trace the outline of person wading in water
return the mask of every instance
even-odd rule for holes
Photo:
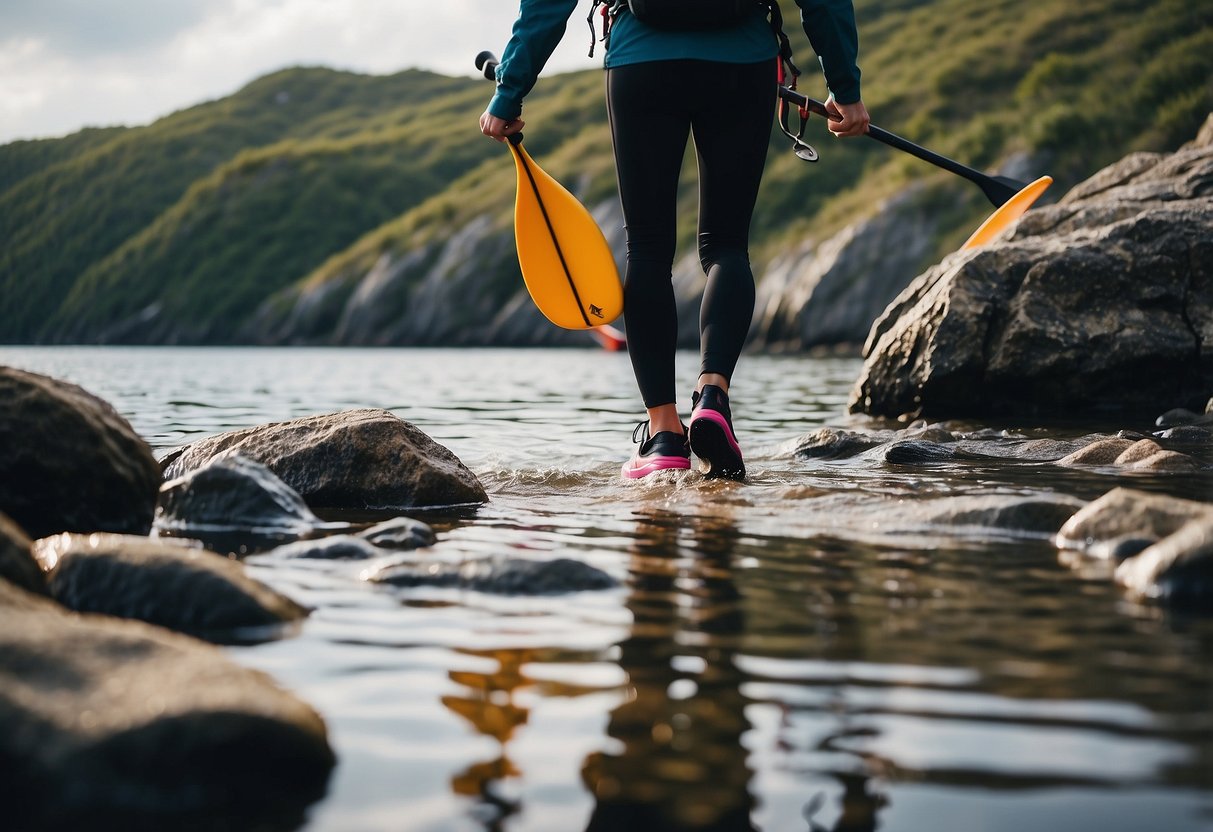
[[[627,239],[624,308],[629,354],[647,415],[632,434],[640,448],[622,468],[622,476],[635,480],[657,471],[690,468],[691,453],[707,464],[707,476],[745,479],[743,455],[732,427],[729,386],[752,319],[756,291],[748,253],[749,228],[766,157],[779,80],[785,66],[792,68],[776,0],[633,0],[595,1],[589,19],[603,5],[607,104]],[[694,138],[699,174],[698,254],[707,279],[700,312],[701,360],[688,429],[678,414],[675,375],[677,312],[671,275],[676,243],[676,205],[678,181],[688,137]],[[496,72],[497,90],[479,121],[482,133],[501,142],[523,129],[522,103],[563,34],[578,0],[521,0],[519,14]],[[861,98],[858,44],[852,0],[798,0],[803,27],[821,62],[829,89],[830,131],[837,137],[865,134],[870,120]],[[671,91],[672,81],[695,79]]]

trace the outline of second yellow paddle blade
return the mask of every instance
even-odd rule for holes
[[[573,195],[537,166],[523,147],[511,144],[518,176],[515,216],[515,235],[519,261],[526,286],[537,307],[553,324],[570,329],[589,329],[612,321],[622,313],[623,299],[621,285],[614,257],[600,229],[589,213]]]
[[[988,217],[960,248],[964,249],[973,248],[986,244],[1023,215],[1054,181],[1048,176],[1043,176],[1023,188]]]

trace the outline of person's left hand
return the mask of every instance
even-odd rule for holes
[[[480,127],[483,134],[500,142],[506,141],[509,136],[520,132],[525,125],[524,121],[520,119],[515,119],[507,121],[493,115],[486,110],[480,117]]]
[[[840,116],[841,120],[827,119],[828,130],[836,137],[850,137],[862,135],[867,132],[870,121],[869,115],[864,104],[860,101],[849,104],[838,104],[831,95],[824,104],[829,114]]]

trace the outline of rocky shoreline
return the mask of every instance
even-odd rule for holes
[[[75,828],[84,817],[139,828],[203,828],[226,815],[265,829],[292,828],[324,791],[336,759],[319,713],[264,675],[235,664],[213,645],[280,638],[304,621],[310,610],[248,576],[241,558],[365,561],[362,579],[401,593],[422,585],[507,594],[560,594],[616,588],[614,577],[577,560],[500,558],[454,563],[431,556],[442,544],[433,528],[407,514],[430,508],[484,504],[490,497],[476,476],[453,453],[389,411],[363,408],[226,432],[175,450],[158,463],[147,444],[111,406],[76,385],[0,366],[0,758],[10,761],[18,827]],[[820,428],[787,444],[782,453],[806,460],[859,459],[900,473],[931,465],[1022,461],[1042,477],[1064,469],[1202,477],[1213,467],[1213,400],[1198,413],[1213,381],[1213,119],[1197,141],[1171,158],[1128,159],[1025,222],[1007,241],[947,261],[919,278],[874,326],[852,409],[904,417],[900,427]],[[1213,603],[1213,505],[1117,486],[1095,499],[1007,494],[896,501],[877,495],[823,495],[831,521],[848,534],[902,535],[926,528],[958,535],[1032,537],[1054,541],[1061,561],[1083,570],[1098,564],[1133,597],[1207,613]],[[1150,435],[1128,432],[1044,440],[948,422],[912,421],[920,414],[1104,412],[1115,403],[1134,409],[1171,405]],[[387,519],[375,525],[322,518],[367,511]]]

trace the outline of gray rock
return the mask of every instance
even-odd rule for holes
[[[941,212],[923,207],[940,196],[938,189],[917,182],[878,206],[872,215],[852,224],[817,246],[809,241],[790,254],[770,263],[759,285],[752,335],[754,344],[768,348],[805,349],[816,345],[861,344],[872,324],[889,302],[933,259],[933,241],[939,236]],[[697,308],[691,320],[698,321]]]
[[[1119,560],[1139,552],[1168,537],[1193,520],[1213,517],[1213,505],[1125,488],[1117,488],[1090,503],[1068,520],[1057,535],[1056,542],[1060,548],[1079,552],[1093,558]]]
[[[1181,444],[1206,445],[1213,444],[1213,425],[1208,426],[1200,425],[1181,425],[1164,430],[1154,434],[1158,438]]]
[[[45,577],[31,554],[31,541],[21,528],[14,523],[4,514],[0,512],[0,580],[5,580],[22,589],[39,594],[46,595]]]
[[[889,307],[873,327],[864,350],[867,359],[849,403],[852,410],[894,416],[905,413],[976,415],[1024,412],[1067,416],[1112,410],[1156,413],[1159,400],[1194,406],[1213,388],[1213,145],[1198,145],[1164,157],[1141,159],[1097,185],[1076,188],[1073,198],[1026,213],[1011,238],[983,248],[958,252],[918,277]]]
[[[369,577],[370,581],[401,587],[430,587],[453,588],[494,594],[531,596],[565,594],[583,591],[610,589],[618,586],[618,582],[608,574],[597,568],[576,560],[561,558],[545,561],[510,558],[498,558],[452,563],[433,562],[422,565],[393,565],[380,570]]]
[[[4,760],[4,789],[12,798],[5,809],[5,825],[11,829],[286,829],[301,824],[306,806],[322,796],[334,759],[321,718],[304,703],[280,689],[264,674],[239,666],[214,647],[141,623],[65,612],[53,604],[0,582],[0,760]]]
[[[1073,514],[1084,505],[1082,501],[1060,495],[996,495],[948,497],[909,502],[898,510],[925,526],[934,527],[970,527],[1029,535],[1054,535]]]
[[[69,609],[135,619],[218,641],[252,641],[273,634],[280,625],[306,617],[306,609],[249,577],[240,563],[208,551],[145,538],[107,534],[81,535],[64,534],[36,541],[33,553],[47,573],[49,595]]]
[[[266,466],[314,508],[390,510],[487,502],[487,495],[476,477],[448,449],[433,441],[421,430],[383,409],[360,409],[264,425],[214,436],[187,446],[165,459],[165,477],[178,478],[209,464],[218,454],[235,451]]]
[[[160,480],[159,468],[148,446],[110,405],[79,387],[44,376],[0,366],[0,508],[34,539],[63,531],[145,533],[150,529]]]
[[[1178,408],[1166,412],[1158,417],[1155,422],[1157,427],[1165,428],[1202,423],[1208,421],[1205,414],[1198,414],[1183,408]]]
[[[269,558],[334,560],[369,559],[386,553],[362,538],[346,535],[337,535],[316,539],[299,541],[277,547],[264,555]]]
[[[406,517],[398,517],[378,524],[359,533],[357,536],[379,547],[402,550],[409,550],[431,546],[437,541],[432,527],[422,521]]]
[[[944,462],[952,460],[962,456],[956,447],[926,440],[914,439],[905,439],[893,442],[882,448],[881,455],[884,461],[889,464],[911,465],[916,464]]]
[[[202,539],[247,535],[259,540],[295,539],[327,524],[314,515],[300,496],[263,465],[234,452],[217,456],[203,466],[165,484],[161,487],[154,525],[158,532]]]
[[[838,459],[852,457],[890,441],[895,432],[887,431],[872,433],[858,432],[829,427],[822,427],[799,438],[789,448],[790,453],[796,456],[812,459]]]

